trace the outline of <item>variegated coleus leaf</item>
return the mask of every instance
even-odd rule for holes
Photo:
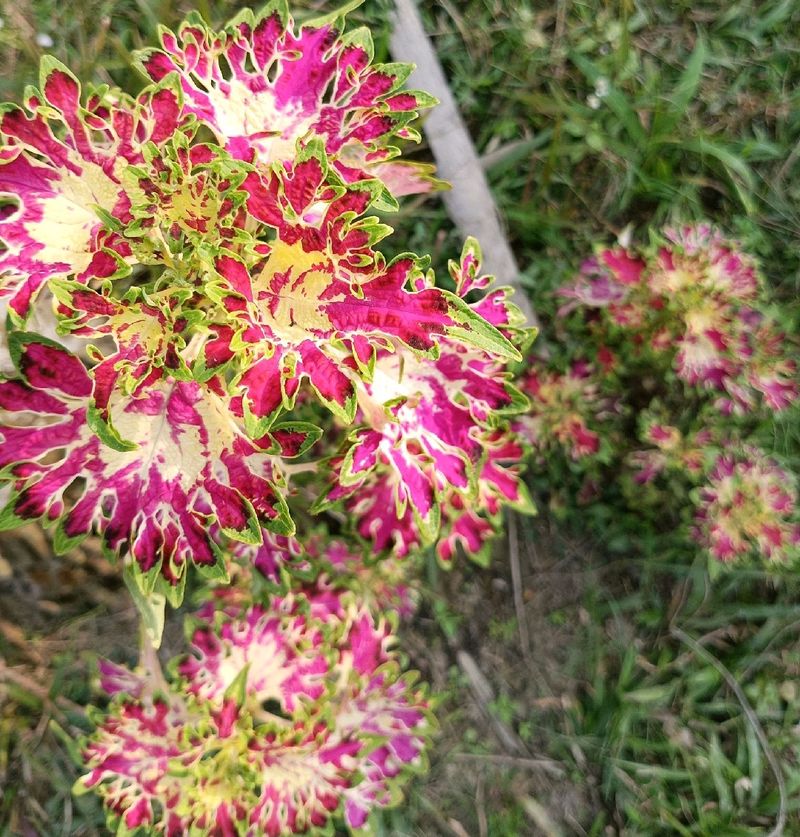
[[[482,260],[482,252],[478,241],[470,236],[465,240],[459,261],[451,260],[448,265],[450,275],[455,284],[455,293],[463,299],[471,298],[470,308],[506,336],[518,343],[522,337],[525,342],[529,342],[537,335],[534,329],[522,330],[526,322],[525,317],[512,300],[514,290],[509,286],[495,286],[495,277],[481,272]]]
[[[175,33],[165,29],[161,31],[161,48],[144,51],[139,56],[144,71],[157,82],[176,72],[184,96],[184,110],[212,129],[220,142],[237,158],[264,164],[293,160],[298,144],[314,137],[321,138],[340,175],[349,182],[377,177],[390,156],[398,152],[389,145],[393,138],[418,138],[408,126],[420,109],[435,103],[427,94],[399,89],[412,68],[402,64],[373,64],[373,45],[368,31],[362,28],[343,36],[343,14],[308,23],[297,32],[284,0],[275,0],[255,15],[248,10],[236,17],[220,32],[213,32],[198,14],[191,14]],[[431,180],[428,171],[422,168],[416,175],[417,186],[407,174],[403,179],[404,191],[427,191]]]
[[[483,565],[489,564],[492,540],[503,530],[503,508],[509,508],[524,514],[535,514],[536,510],[521,475],[523,462],[527,453],[519,435],[511,429],[498,428],[484,435],[485,453],[477,483],[477,498],[475,502],[469,502],[457,492],[452,492],[442,511],[442,535],[436,543],[437,556],[445,567],[451,564],[460,546],[471,559]]]
[[[119,430],[113,427],[108,405],[115,392],[126,395],[145,395],[148,388],[168,377],[184,381],[210,379],[206,369],[198,375],[198,365],[194,362],[209,331],[207,312],[202,297],[179,283],[171,284],[172,277],[165,272],[166,287],[151,293],[135,286],[119,300],[113,297],[113,288],[107,283],[97,291],[67,280],[54,280],[53,287],[58,299],[62,330],[97,342],[91,347],[92,359],[96,361],[92,374],[94,388],[91,415],[103,422],[100,431],[119,439]],[[321,431],[302,422],[295,421],[272,426],[272,434],[286,456],[300,456],[319,436]],[[242,419],[241,398],[226,401],[232,423]],[[263,436],[262,430],[255,438]]]
[[[526,405],[525,400],[509,383],[503,370],[489,358],[449,341],[442,341],[439,358],[433,361],[395,354],[384,355],[376,362],[372,383],[364,385],[360,397],[362,412],[369,426],[353,432],[346,454],[335,471],[335,484],[327,498],[333,502],[348,496],[361,485],[368,474],[377,469],[387,468],[395,474],[393,506],[398,517],[410,506],[426,541],[433,539],[438,531],[439,500],[454,488],[470,498],[475,495],[475,482],[484,452],[480,437],[482,429],[490,425],[505,413],[520,412]]]
[[[412,507],[407,504],[404,508],[397,509],[398,482],[400,478],[395,471],[387,467],[370,471],[357,485],[348,487],[347,493],[340,498],[329,498],[339,500],[354,530],[376,553],[402,559],[430,542],[433,536],[428,526],[428,532],[421,527]],[[441,507],[443,500],[436,504],[433,519],[438,534],[441,521]],[[329,464],[335,474],[341,467],[341,459],[333,458]]]
[[[52,280],[50,284],[57,300],[61,331],[96,342],[90,352],[96,362],[91,371],[93,386],[93,408],[105,424],[110,424],[109,403],[114,395],[146,395],[147,388],[168,377],[190,381],[191,374],[181,353],[186,346],[186,335],[191,335],[193,325],[202,320],[202,312],[182,307],[182,303],[192,294],[188,289],[160,292],[152,297],[143,289],[134,287],[120,299],[115,298],[109,282],[96,291],[78,282],[69,280]],[[108,337],[114,341],[115,350],[108,348]],[[98,344],[105,345],[105,353],[98,348]]]
[[[188,563],[209,566],[216,564],[214,541],[209,530],[215,520],[224,534],[239,540],[259,542],[261,521],[281,532],[293,528],[282,495],[281,455],[286,453],[278,433],[254,441],[246,437],[233,418],[225,395],[213,381],[206,386],[165,377],[134,398],[115,391],[107,403],[111,421],[126,444],[97,436],[89,423],[93,381],[79,360],[62,348],[33,335],[16,335],[11,347],[22,378],[0,381],[0,404],[7,418],[0,431],[0,464],[3,480],[11,485],[12,497],[0,515],[0,525],[7,528],[30,518],[57,522],[56,545],[63,550],[94,529],[112,553],[128,553],[155,582],[158,572],[172,586],[184,579]]]
[[[176,132],[167,141],[157,144],[150,142],[143,147],[141,164],[127,167],[121,179],[130,203],[130,220],[122,230],[138,261],[145,264],[162,265],[172,274],[172,282],[194,285],[202,275],[213,268],[214,257],[222,246],[231,246],[241,239],[250,240],[244,233],[246,218],[243,207],[246,193],[239,188],[248,171],[248,167],[230,157],[223,149],[208,143],[190,143],[186,133]]]
[[[215,338],[207,344],[202,358],[209,369],[226,363],[238,374],[233,385],[243,395],[244,413],[252,433],[262,432],[282,407],[290,408],[303,378],[307,378],[318,396],[333,412],[349,422],[354,418],[359,381],[370,378],[376,352],[405,347],[434,357],[444,336],[476,345],[489,354],[518,358],[517,350],[492,326],[455,295],[434,287],[413,256],[401,256],[389,264],[371,247],[387,230],[373,219],[359,217],[370,206],[375,193],[371,183],[343,189],[330,184],[321,150],[316,147],[283,173],[266,176],[253,172],[245,181],[248,212],[277,231],[271,243],[258,245],[259,260],[249,267],[232,251],[217,258],[218,284],[208,291],[228,313],[228,324],[220,325]]]
[[[379,151],[368,155],[365,168],[367,175],[380,181],[386,188],[390,194],[396,198],[416,194],[425,194],[449,188],[448,184],[434,176],[435,166],[413,161],[390,159],[386,162],[377,162],[383,155]],[[339,159],[339,169],[343,160],[346,162],[348,158],[342,154]]]
[[[361,384],[358,401],[366,426],[352,433],[343,456],[333,459],[333,485],[325,502],[336,502],[361,491],[370,472],[388,470],[395,517],[401,519],[410,508],[425,542],[435,539],[439,528],[441,499],[454,490],[473,499],[484,453],[481,435],[504,415],[522,412],[528,404],[523,395],[510,384],[508,372],[492,353],[444,337],[439,340],[439,357],[418,359],[408,353],[382,353],[375,362],[371,380]],[[480,275],[480,252],[474,239],[466,243],[460,263],[450,265],[457,292],[462,296],[489,289],[494,278]],[[517,331],[522,317],[508,299],[507,289],[500,288],[481,294],[477,300],[465,306],[472,311],[483,311],[511,337]]]
[[[190,723],[199,719],[177,695],[170,698],[147,693],[148,684],[145,678],[117,667],[112,693],[118,693],[117,684],[125,690],[136,689],[137,694],[119,704],[116,711],[103,719],[102,733],[86,745],[83,752],[83,759],[89,771],[75,786],[74,792],[82,793],[102,782],[103,800],[108,809],[121,818],[117,833],[136,834],[139,828],[154,821],[157,816],[161,815],[160,832],[170,835],[183,834],[181,817],[172,810],[157,813],[160,794],[177,799],[185,785],[196,782],[194,778],[182,777],[171,766],[181,763],[191,766],[191,751],[187,733],[191,734]],[[213,721],[205,725],[215,731]]]
[[[471,560],[484,564],[488,563],[492,541],[503,528],[502,512],[507,507],[529,515],[535,510],[521,475],[521,463],[527,453],[517,434],[506,427],[484,432],[480,438],[484,456],[477,469],[475,493],[470,497],[455,489],[442,492],[437,499],[436,510],[438,528],[434,542],[437,556],[443,566],[450,567],[460,546]],[[403,558],[432,540],[410,506],[398,510],[394,506],[399,476],[393,470],[384,467],[371,472],[363,481],[348,490],[344,506],[354,522],[357,534],[379,553],[390,552],[392,559]]]
[[[399,668],[389,624],[378,621],[352,599],[310,591],[270,601],[268,610],[255,606],[240,612],[208,614],[209,621],[194,635],[193,656],[180,663],[176,680],[157,691],[147,677],[106,664],[103,681],[115,694],[110,710],[83,749],[87,770],[78,787],[96,790],[126,829],[144,827],[165,834],[288,835],[330,828],[332,818],[343,818],[350,832],[360,832],[372,810],[394,803],[407,772],[420,768],[431,729],[425,693]]]
[[[260,705],[267,701],[277,701],[288,713],[297,711],[303,700],[319,700],[325,689],[324,679],[328,672],[329,663],[326,658],[326,638],[320,628],[312,624],[296,608],[293,599],[289,604],[275,598],[269,611],[259,607],[251,608],[241,620],[224,619],[218,628],[206,623],[196,630],[192,639],[192,654],[180,664],[178,671],[188,681],[187,690],[202,700],[221,704],[238,677],[244,677],[244,682],[238,685],[253,702]]]
[[[80,84],[68,70],[52,58],[44,58],[41,67],[41,91],[30,92],[25,107],[5,106],[0,117],[0,235],[4,250],[0,254],[0,296],[11,296],[10,311],[19,318],[27,315],[33,295],[52,276],[73,276],[80,281],[114,276],[125,270],[131,254],[128,244],[105,223],[111,217],[122,223],[129,217],[130,204],[120,179],[128,164],[140,161],[143,142],[161,143],[175,131],[179,118],[179,101],[175,91],[159,87],[146,90],[134,102],[120,93],[99,92],[82,104]]]

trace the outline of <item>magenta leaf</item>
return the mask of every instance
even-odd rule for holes
[[[158,82],[176,72],[184,96],[184,111],[210,127],[220,142],[237,158],[264,164],[294,159],[297,148],[310,138],[320,137],[340,176],[348,182],[380,177],[389,155],[398,153],[388,145],[393,138],[415,139],[417,134],[408,127],[419,109],[435,103],[427,94],[399,89],[412,68],[406,64],[372,64],[373,48],[369,32],[362,28],[342,37],[343,12],[303,26],[297,33],[285,3],[271,3],[257,15],[245,10],[220,32],[213,32],[198,14],[191,14],[176,33],[163,29],[160,49],[145,50],[138,56],[145,73]],[[422,169],[417,176],[394,173],[402,193],[431,189],[430,173]]]
[[[237,540],[260,541],[260,519],[280,532],[292,530],[280,488],[279,441],[269,436],[253,442],[237,429],[223,397],[195,383],[165,379],[153,384],[144,395],[127,397],[115,392],[107,404],[113,425],[132,446],[122,451],[109,447],[90,429],[86,418],[94,385],[80,362],[62,348],[29,334],[15,338],[15,359],[25,380],[0,381],[0,403],[15,422],[1,427],[0,462],[14,493],[2,514],[3,527],[34,518],[58,522],[58,544],[65,549],[95,529],[111,553],[129,552],[143,572],[158,571],[170,584],[178,583],[188,564],[211,565],[216,562],[215,544],[208,530],[215,519],[223,533]]]
[[[127,165],[141,159],[141,144],[147,139],[158,143],[175,130],[179,114],[177,96],[167,89],[151,88],[134,101],[121,95],[110,102],[94,96],[83,106],[80,87],[74,76],[56,60],[46,56],[41,63],[41,94],[35,91],[29,97],[26,110],[8,105],[0,117],[0,198],[10,202],[11,210],[0,213],[0,236],[5,248],[0,255],[0,296],[11,296],[10,310],[20,319],[27,315],[31,301],[41,286],[52,276],[72,276],[83,282],[93,278],[114,277],[126,272],[130,249],[105,220],[125,221],[130,205],[120,180]]]

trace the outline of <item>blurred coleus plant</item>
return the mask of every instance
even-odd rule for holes
[[[602,443],[609,444],[604,434],[603,420],[616,415],[617,411],[614,397],[602,392],[600,384],[603,373],[584,360],[573,360],[565,373],[550,368],[540,359],[535,359],[521,381],[522,389],[530,398],[531,406],[528,414],[519,419],[519,426],[540,459],[551,453],[554,447],[564,451],[573,461],[600,454]]]
[[[759,449],[747,444],[734,444],[721,451],[702,486],[697,492],[694,537],[715,558],[725,563],[762,556],[776,565],[794,563],[800,556],[800,519],[797,512],[798,506],[796,480],[773,459]]]
[[[550,502],[556,510],[595,503],[596,518],[617,531],[624,544],[662,543],[661,537],[679,537],[681,554],[692,554],[692,540],[716,560],[728,562],[759,554],[775,569],[797,556],[793,485],[775,459],[755,447],[776,434],[777,424],[798,400],[797,346],[790,327],[784,332],[775,318],[754,259],[712,227],[703,224],[655,233],[653,246],[599,247],[581,266],[577,276],[556,291],[555,327],[562,339],[549,357],[533,356],[520,384],[532,401],[528,413],[515,421],[534,449],[532,472],[544,483],[543,494],[562,484],[567,489]]]
[[[748,413],[763,407],[771,411],[783,411],[798,398],[796,351],[770,313],[768,300],[754,259],[708,224],[665,230],[656,247],[638,249],[606,248],[584,263],[577,278],[557,291],[566,301],[559,310],[559,315],[582,321],[607,350],[611,347],[623,352],[622,363],[644,359],[663,364],[688,385],[715,394],[717,408],[726,413]]]
[[[174,674],[167,681],[158,668],[131,671],[110,662],[101,662],[101,685],[112,701],[108,709],[95,715],[97,730],[82,746],[86,771],[77,790],[95,789],[104,799],[118,833],[134,833],[143,828],[159,834],[279,835],[329,831],[333,817],[343,821],[352,832],[364,833],[370,813],[397,801],[400,784],[408,774],[425,768],[424,749],[433,730],[429,698],[413,677],[401,674],[390,623],[370,612],[352,596],[319,586],[242,608],[229,600],[204,608],[192,636],[189,655],[174,661]]]

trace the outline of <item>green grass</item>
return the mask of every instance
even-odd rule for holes
[[[631,224],[637,233],[670,220],[711,218],[743,238],[747,246],[765,258],[767,273],[787,298],[797,291],[799,217],[797,196],[798,86],[800,63],[796,33],[800,11],[792,2],[736,3],[721,13],[718,4],[614,3],[503,4],[474,2],[441,7],[429,24],[480,150],[496,153],[489,173],[518,255],[535,291],[548,291],[559,271],[573,270],[577,255],[599,237],[612,238]],[[498,158],[497,151],[517,140],[522,143]]]
[[[550,655],[566,682],[549,690],[542,673],[521,659],[502,545],[493,571],[461,570],[442,580],[408,639],[412,660],[443,694],[440,741],[432,757],[431,777],[411,785],[405,805],[385,815],[377,833],[386,835],[519,834],[537,833],[536,806],[543,804],[564,834],[719,835],[767,834],[784,806],[790,821],[785,833],[800,833],[797,792],[800,787],[797,584],[742,570],[711,583],[702,565],[638,555],[628,540],[617,550],[567,537],[551,561],[572,560],[564,585],[585,574],[596,582],[578,587],[575,598],[553,607],[536,599],[542,577],[530,575],[531,604],[557,642],[536,650],[537,666]],[[793,0],[654,2],[452,0],[426,6],[427,23],[480,152],[529,290],[545,313],[547,293],[573,271],[598,239],[610,241],[629,228],[638,236],[669,221],[708,218],[720,225],[761,258],[788,327],[797,328],[800,257],[800,5]],[[194,6],[218,24],[246,3],[166,0],[88,0],[77,4],[24,0],[3,5],[0,41],[6,71],[0,77],[0,99],[18,100],[26,85],[37,80],[38,32],[54,39],[52,51],[83,79],[114,82],[134,93],[143,82],[130,67],[131,51],[155,43],[157,23],[174,25]],[[69,801],[74,769],[57,735],[38,728],[45,711],[40,699],[18,687],[0,693],[1,835],[30,826],[39,834],[101,834],[102,816],[90,800]],[[498,691],[493,709],[535,755],[547,754],[564,766],[560,781],[482,758],[501,751],[487,720],[476,710],[452,656],[455,642],[469,643]],[[413,200],[393,219],[403,248],[431,252],[438,266],[461,249],[440,202]],[[386,0],[367,0],[351,19],[374,26],[380,57],[386,57]],[[54,697],[64,674],[75,701],[89,700],[63,659],[52,667]],[[778,449],[798,452],[797,426],[786,422],[774,430]],[[781,766],[786,787],[783,804],[758,727]],[[478,761],[452,770],[451,752],[471,753]],[[738,680],[752,715],[732,690],[721,670]],[[682,636],[699,641],[705,654],[686,644]],[[529,537],[543,538],[547,517]],[[300,9],[331,7],[303,0]]]

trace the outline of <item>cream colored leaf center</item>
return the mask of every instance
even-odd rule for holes
[[[119,195],[119,187],[97,164],[81,161],[83,171],[80,176],[65,171],[55,186],[59,193],[42,202],[42,218],[25,225],[26,232],[35,242],[45,244],[36,254],[36,260],[48,264],[67,263],[75,273],[83,272],[90,264],[93,254],[92,240],[95,229],[100,223],[98,216],[92,207],[96,205],[110,212],[116,203]]]

